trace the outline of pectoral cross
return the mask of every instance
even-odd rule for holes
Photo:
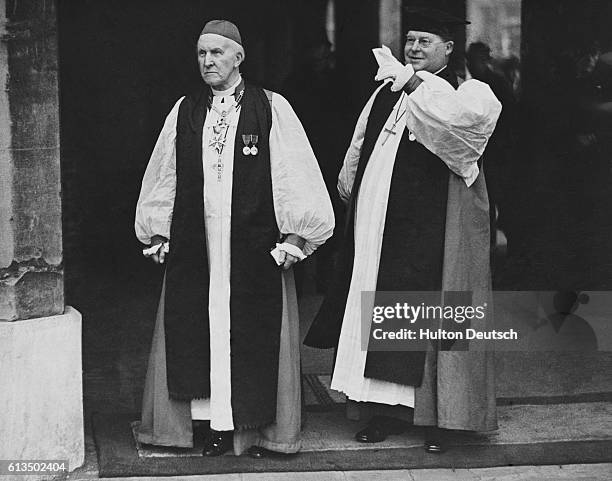
[[[210,141],[209,146],[214,148],[217,154],[217,160],[212,164],[212,168],[216,171],[218,183],[222,181],[222,176],[224,168],[222,157],[223,150],[226,144],[227,135],[229,128],[226,118],[229,111],[220,112],[213,106],[212,108],[220,114],[220,118],[218,119],[216,124],[212,126],[213,134],[212,138]]]
[[[219,155],[221,154],[225,145],[225,139],[223,139],[219,137],[213,137],[209,145],[214,148]]]
[[[405,109],[401,115],[394,120],[393,125],[389,128],[385,127],[382,132],[386,134],[386,135],[384,139],[383,140],[381,145],[384,145],[391,135],[396,135],[397,133],[395,130],[398,123],[405,113]]]
[[[394,124],[390,127],[392,128],[387,128],[385,127],[382,132],[387,134],[383,140],[381,145],[384,145],[390,136],[391,135],[396,135],[395,128],[397,124],[395,121]]]
[[[226,123],[225,116],[226,112],[223,112],[221,117],[213,127],[213,136],[210,142],[209,146],[213,147],[216,151],[219,156],[221,155],[226,142],[227,129],[230,125]]]
[[[384,145],[391,135],[396,135],[397,132],[395,130],[398,123],[402,118],[406,112],[406,108],[402,110],[403,102],[403,96],[396,113],[396,116],[391,127],[390,128],[386,127],[382,130],[386,135],[383,140],[381,145]],[[401,114],[399,113],[401,109]]]

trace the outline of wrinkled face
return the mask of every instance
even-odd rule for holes
[[[215,90],[225,90],[231,87],[235,83],[238,78],[239,72],[239,67],[242,62],[244,55],[239,45],[227,38],[216,34],[207,33],[199,37],[197,44],[197,55],[200,72],[203,80]]]
[[[410,63],[416,71],[424,70],[430,72],[435,73],[447,64],[454,45],[453,41],[445,41],[439,36],[433,33],[418,31],[409,31],[406,37],[406,42],[404,51],[406,63]]]

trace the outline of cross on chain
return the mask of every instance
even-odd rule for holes
[[[406,109],[403,110],[399,116],[397,115],[400,111],[403,104],[403,97],[396,113],[396,118],[395,118],[391,127],[390,128],[386,127],[382,130],[386,135],[383,140],[381,145],[384,145],[391,135],[397,135],[395,129],[398,123],[402,118],[406,112]]]
[[[226,112],[223,112],[221,118],[217,122],[217,124],[213,126],[213,130],[214,134],[212,139],[209,145],[215,149],[219,155],[221,154],[225,145],[226,135],[227,129],[229,126],[225,120]]]
[[[222,153],[226,142],[227,132],[229,128],[229,124],[226,121],[226,117],[229,111],[223,111],[220,118],[217,122],[217,124],[213,126],[214,135],[210,142],[209,146],[213,147],[217,153],[217,161],[213,163],[213,167],[217,172],[218,182],[222,181],[222,175],[224,167],[222,160]]]

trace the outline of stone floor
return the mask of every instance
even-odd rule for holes
[[[373,471],[343,471],[333,472],[329,471],[317,472],[251,473],[166,477],[153,477],[100,478],[98,474],[97,460],[94,443],[91,435],[86,435],[86,461],[84,466],[58,481],[180,481],[367,481],[375,479],[381,481],[573,481],[612,481],[612,463],[541,466],[514,466],[472,469],[432,469]]]
[[[509,445],[574,441],[599,441],[612,439],[612,402],[596,402],[546,405],[529,405],[499,406],[498,411],[499,430],[489,433],[452,432],[449,438],[449,444],[454,446]],[[386,440],[375,445],[360,443],[354,440],[354,433],[363,427],[364,422],[348,420],[343,411],[335,410],[328,412],[306,412],[300,452],[344,451],[363,451],[365,456],[367,451],[378,449],[390,449],[420,447],[423,442],[423,429],[416,427],[401,435],[389,436]],[[201,446],[177,451],[146,445],[139,445],[139,456],[148,458],[201,456]]]

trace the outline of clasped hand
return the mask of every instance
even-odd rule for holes
[[[297,257],[290,254],[286,252],[281,250],[280,253],[281,258],[280,259],[281,262],[280,266],[283,270],[287,270],[300,260]]]
[[[169,251],[168,239],[162,236],[158,235],[154,235],[151,239],[151,246],[143,251],[143,255],[146,257],[150,257],[156,264],[163,264],[165,259],[166,255]]]
[[[281,245],[277,244],[278,254],[278,258],[276,260],[278,264],[283,270],[287,270],[306,256],[301,255],[301,258],[296,255],[291,254],[285,251],[282,247],[278,249]],[[305,239],[296,234],[288,234],[284,240],[284,245],[289,244],[296,247],[298,254],[302,254],[301,251],[304,247],[305,243]]]
[[[169,251],[169,243],[167,238],[159,235],[154,235],[151,239],[151,246],[148,248],[143,250],[143,254],[145,257],[149,257],[157,264],[163,264]],[[277,262],[283,270],[287,270],[302,259],[300,257],[291,254],[282,249],[279,249]],[[305,240],[296,234],[290,234],[286,237],[285,242],[294,246],[301,250],[305,244]]]

